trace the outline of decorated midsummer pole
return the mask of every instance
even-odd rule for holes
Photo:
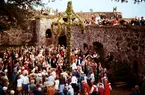
[[[71,56],[72,52],[71,54],[72,50],[72,26],[75,25],[79,25],[81,27],[81,31],[84,32],[85,30],[85,26],[83,22],[80,18],[74,11],[72,5],[72,1],[69,1],[68,3],[66,12],[67,16],[67,54],[66,52],[67,63],[65,64],[66,68],[69,68],[72,62],[71,59],[72,54]],[[78,22],[77,23],[73,23],[72,19],[73,21],[73,16],[75,16],[78,20]]]
[[[61,30],[61,25],[63,25],[63,24],[67,26],[67,31],[66,35],[67,39],[67,46],[66,59],[66,63],[64,64],[67,70],[68,69],[69,69],[70,66],[72,62],[71,61],[72,44],[72,26],[74,25],[78,25],[82,28],[81,29],[83,33],[85,29],[85,26],[81,19],[76,14],[73,10],[72,5],[72,1],[69,1],[67,7],[67,8],[64,14],[62,14],[59,18],[56,23],[52,23],[51,28],[51,29],[54,35],[55,33],[57,39],[60,35],[62,31]],[[53,27],[54,25],[58,25],[58,31],[56,32],[53,31]],[[78,20],[78,22],[77,23],[73,23],[72,19],[73,21],[73,16],[75,16]],[[63,18],[64,15],[65,17],[67,20],[67,21],[62,23],[62,22],[59,21]]]
[[[73,2],[69,1],[67,6],[67,10],[66,11],[68,24],[67,27],[67,49],[66,56],[67,60],[66,67],[67,67],[72,63],[71,60],[71,53],[72,49],[71,51],[72,47],[72,3]]]

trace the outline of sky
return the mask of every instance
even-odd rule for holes
[[[91,10],[89,9],[93,9],[94,12],[111,12],[113,11],[113,7],[117,7],[117,11],[120,12],[122,12],[123,18],[132,18],[136,16],[139,17],[144,16],[145,18],[145,2],[138,4],[134,4],[133,0],[128,0],[128,3],[126,3],[116,2],[112,0],[113,1],[109,0],[71,0],[72,1],[73,5],[73,8],[75,12],[81,12],[79,11],[88,12]],[[54,9],[58,9],[59,12],[65,11],[67,6],[67,2],[70,1],[70,0],[55,0],[55,2],[50,2],[48,3],[48,1],[50,0],[43,0],[44,3],[47,3],[45,6],[46,8],[48,7]]]

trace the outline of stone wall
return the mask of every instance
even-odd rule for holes
[[[85,43],[89,45],[87,46],[92,46],[93,42],[97,42],[96,41],[102,44],[105,52],[105,56],[109,54],[110,53],[114,55],[114,59],[115,58],[118,60],[125,60],[131,63],[135,60],[138,60],[140,68],[141,67],[145,67],[144,65],[145,59],[145,38],[144,40],[145,34],[145,27],[139,26],[105,26],[89,25],[91,26],[86,26],[86,30],[85,33],[82,33],[80,27],[75,26],[74,28],[73,26],[73,31],[72,35],[73,41],[73,47],[75,47],[83,49],[83,44]],[[36,43],[39,45],[44,45],[48,43],[52,40],[56,40],[54,35],[52,35],[52,38],[48,39],[46,39],[46,30],[51,28],[50,26],[53,21],[54,20],[48,19],[41,19],[34,21],[30,28],[30,31],[25,31],[16,29],[12,29],[8,31],[1,32],[0,35],[0,45],[23,45],[26,43]]]
[[[109,53],[113,54],[114,58],[115,58],[118,60],[125,60],[129,62],[129,63],[133,63],[134,60],[137,60],[139,63],[140,68],[145,66],[143,66],[143,65],[145,61],[145,38],[144,40],[145,34],[145,27],[137,26],[126,26],[128,27],[122,26],[101,26],[91,25],[93,26],[88,26],[86,27],[86,31],[83,35],[81,32],[79,27],[74,27],[73,32],[73,46],[76,47],[81,47],[83,50],[83,45],[85,42],[89,46],[93,45],[93,42],[97,42],[96,41],[102,44],[105,52],[105,55],[108,55]]]
[[[8,30],[1,32],[0,33],[0,44],[1,46],[6,45],[6,46],[13,45],[23,45],[30,44],[28,45],[33,44],[35,44],[37,41],[36,26],[36,20],[33,20],[29,21],[29,23],[27,29],[23,30],[19,28],[11,28]]]
[[[4,31],[0,33],[0,45],[23,45],[27,43],[30,43],[32,39],[33,36],[31,32],[27,32],[23,30],[19,29],[9,29],[11,30]]]
[[[36,28],[35,32],[36,30],[36,35],[38,35],[37,38],[37,45],[45,45],[47,43],[46,34],[47,29],[51,29],[51,25],[53,21],[54,23],[55,19],[52,19],[42,18],[40,19],[36,19]]]

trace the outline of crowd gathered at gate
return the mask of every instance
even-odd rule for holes
[[[67,57],[66,54],[66,50],[64,46],[57,46],[51,45],[49,46],[40,46],[32,47],[34,46],[27,47],[29,46],[24,46],[16,48],[8,48],[4,51],[1,53],[0,64],[0,95],[110,95],[110,93],[112,89],[111,84],[108,80],[107,73],[107,69],[102,67],[102,63],[96,59],[100,57],[98,53],[94,52],[90,53],[86,52],[82,52],[81,50],[77,48],[73,49],[71,53],[72,57],[72,64],[71,62],[70,67],[69,71],[64,65],[66,64],[65,61]]]

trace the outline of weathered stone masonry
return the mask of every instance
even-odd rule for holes
[[[125,60],[131,63],[135,60],[137,60],[139,64],[140,68],[141,68],[145,67],[144,63],[145,61],[145,38],[144,40],[145,34],[145,27],[139,26],[126,26],[128,27],[122,26],[105,26],[89,25],[91,26],[86,26],[86,30],[85,33],[83,33],[81,32],[81,28],[77,27],[78,26],[73,27],[72,37],[73,39],[73,47],[75,47],[83,49],[83,44],[85,43],[89,45],[92,45],[92,43],[97,41],[98,42],[102,44],[105,52],[105,55],[108,55],[108,53],[112,53],[117,60]],[[33,27],[32,32],[22,32],[15,30],[11,30],[0,34],[0,44],[2,45],[6,44],[13,45],[18,45],[26,43],[30,43],[30,42],[35,44],[42,45],[46,44],[49,40],[46,39],[46,35],[45,34],[47,29],[50,29],[50,23],[46,23],[42,21],[36,21],[35,25]],[[56,40],[54,35],[52,33],[52,40]],[[14,32],[9,32],[12,31]]]
[[[108,53],[112,53],[117,60],[125,60],[129,62],[129,63],[133,63],[134,60],[137,60],[139,64],[140,68],[144,67],[145,57],[145,38],[144,40],[145,34],[145,27],[137,26],[130,26],[126,27],[120,26],[101,26],[91,25],[86,27],[86,31],[83,35],[80,31],[80,28],[74,28],[73,31],[73,46],[75,47],[79,47],[83,48],[83,44],[86,43],[89,45],[92,45],[92,43],[97,41],[98,42],[102,44],[104,48],[105,54],[106,56]]]

